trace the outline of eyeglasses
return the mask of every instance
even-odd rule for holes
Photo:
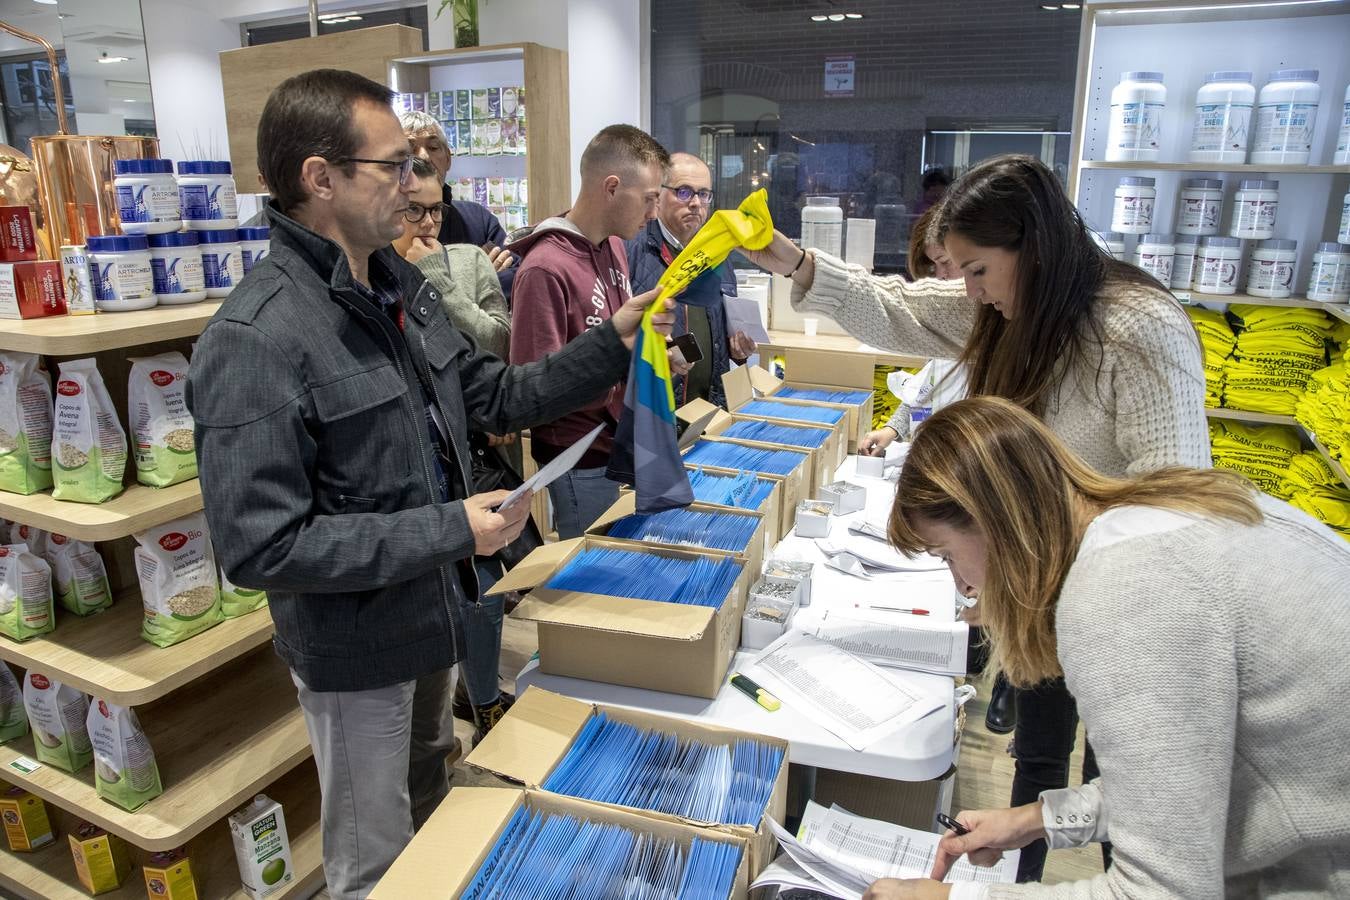
[[[713,190],[705,189],[696,189],[686,185],[679,186],[661,185],[664,189],[672,191],[679,202],[687,203],[696,196],[704,205],[710,204],[714,196]]]
[[[387,160],[347,157],[331,161],[336,164],[357,163],[373,164],[398,169],[398,182],[401,187],[405,187],[410,182],[416,157],[409,156],[404,158],[395,160]]]
[[[432,222],[438,224],[442,222],[447,208],[447,204],[440,202],[427,206],[411,201],[404,213],[404,218],[408,223],[415,224],[423,220],[425,216],[430,215]]]

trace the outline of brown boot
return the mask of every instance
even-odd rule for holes
[[[477,746],[490,729],[495,726],[506,713],[514,702],[514,696],[502,691],[495,703],[481,706],[475,705],[473,709],[473,716],[475,727],[473,745]]]

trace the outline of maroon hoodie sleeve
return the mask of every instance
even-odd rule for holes
[[[517,364],[532,362],[560,349],[568,342],[568,313],[565,287],[558,277],[543,267],[533,266],[524,268],[517,274],[513,289],[510,346],[510,363]]]

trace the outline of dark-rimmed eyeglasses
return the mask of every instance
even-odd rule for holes
[[[696,197],[705,205],[710,204],[714,197],[714,192],[708,189],[696,189],[687,185],[676,186],[662,185],[664,189],[671,191],[679,202],[686,203]]]
[[[415,224],[421,222],[425,216],[430,215],[432,222],[438,224],[442,222],[448,205],[443,202],[438,202],[428,206],[413,202],[410,202],[404,213],[404,218],[408,223]]]
[[[398,180],[399,186],[406,186],[410,182],[416,157],[409,156],[402,159],[388,160],[351,157],[342,158],[331,161],[335,164],[361,163],[378,165],[397,169]]]

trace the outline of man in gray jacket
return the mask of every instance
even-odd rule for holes
[[[201,335],[188,380],[205,506],[218,556],[231,581],[269,591],[277,651],[290,668],[307,724],[320,777],[325,872],[332,897],[364,898],[448,790],[446,759],[453,740],[449,701],[450,667],[464,654],[461,608],[478,600],[473,554],[492,554],[520,534],[529,499],[498,510],[506,492],[471,495],[467,428],[503,433],[553,420],[602,394],[624,377],[646,295],[632,300],[604,324],[537,363],[512,367],[485,353],[449,322],[434,288],[388,245],[400,234],[413,182],[409,144],[390,106],[390,90],[355,73],[319,69],[282,82],[266,103],[257,134],[259,167],[270,192],[271,253],[239,285]],[[656,319],[667,333],[672,316],[664,311]]]

